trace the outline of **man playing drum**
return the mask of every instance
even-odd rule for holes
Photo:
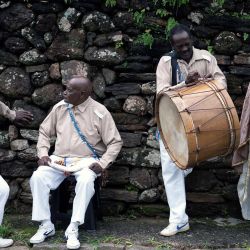
[[[220,81],[226,89],[226,80],[224,75],[218,66],[215,57],[205,50],[200,50],[193,47],[193,43],[189,29],[183,25],[176,25],[171,31],[170,36],[170,40],[173,50],[171,53],[161,58],[157,67],[156,75],[157,79],[157,94],[163,90],[172,90],[186,86],[199,80],[200,79],[212,78]],[[159,233],[162,235],[167,236],[175,235],[177,233],[189,230],[189,224],[188,217],[185,211],[186,209],[185,176],[192,171],[192,169],[182,170],[172,161],[167,152],[161,139],[159,140],[160,146],[162,172],[165,188],[170,209],[169,225]]]
[[[9,107],[0,101],[0,115],[19,125],[24,125],[29,123],[33,120],[33,116],[29,111],[21,110],[18,111],[10,110]],[[10,189],[7,183],[2,177],[0,174],[0,226],[2,223],[5,205],[7,201],[9,194]],[[4,239],[0,237],[0,248],[8,247],[12,245],[14,240],[10,239]]]
[[[122,146],[122,141],[111,115],[103,105],[97,102],[90,97],[92,90],[92,83],[89,79],[79,76],[75,76],[68,81],[64,95],[64,100],[56,104],[41,125],[39,131],[39,137],[37,147],[39,160],[38,162],[39,166],[32,176],[30,182],[33,200],[32,220],[42,222],[37,232],[30,240],[30,243],[42,243],[46,238],[55,234],[55,228],[51,221],[49,202],[49,194],[51,189],[56,189],[69,173],[61,171],[53,167],[53,163],[61,163],[70,169],[70,165],[75,162],[82,165],[82,169],[72,173],[75,177],[77,182],[75,189],[76,194],[73,203],[73,208],[71,222],[65,233],[68,249],[77,249],[81,246],[78,237],[78,226],[84,223],[85,213],[90,200],[94,194],[94,181],[108,165],[114,161]],[[57,136],[54,153],[49,158],[48,153],[50,146],[50,140],[51,136]]]

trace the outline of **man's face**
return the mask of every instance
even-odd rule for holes
[[[66,89],[64,92],[64,101],[73,105],[78,105],[85,100],[89,96],[88,94],[87,87],[79,87],[79,84],[77,84],[77,79],[73,78],[65,85]]]
[[[177,54],[178,57],[188,62],[189,62],[192,57],[193,53],[192,45],[192,41],[190,37],[187,32],[183,31],[183,32],[173,35],[172,41],[172,45]]]

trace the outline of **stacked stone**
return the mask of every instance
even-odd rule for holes
[[[124,142],[124,146],[115,164],[110,167],[107,187],[102,190],[103,207],[106,213],[112,214],[121,213],[129,209],[148,215],[166,214],[166,200],[160,167],[159,147],[155,137],[156,126],[152,120],[154,98],[156,89],[155,70],[160,57],[171,49],[170,44],[163,37],[166,21],[154,15],[156,7],[149,1],[118,1],[115,7],[107,8],[104,1],[73,1],[68,5],[62,1],[47,1],[28,3],[21,1],[1,1],[0,10],[0,99],[14,109],[26,109],[34,114],[35,119],[29,126],[21,128],[10,125],[8,121],[1,117],[0,146],[0,173],[9,181],[11,188],[10,203],[24,211],[30,210],[32,201],[28,182],[29,178],[36,167],[36,145],[39,126],[52,106],[62,99],[63,87],[71,76],[79,74],[91,78],[94,84],[94,98],[105,105],[111,111]],[[243,33],[250,33],[250,21],[224,15],[212,17],[206,9],[208,1],[190,1],[190,5],[179,9],[176,17],[182,22],[191,25],[196,47],[206,49],[206,40],[210,40],[220,66],[227,76],[230,93],[240,114],[245,92],[250,78],[250,56],[249,37],[244,42]],[[216,161],[205,163],[187,178],[188,206],[191,212],[206,213],[222,213],[230,208],[232,203],[236,202],[236,185],[238,177],[232,173],[226,160],[217,159]],[[133,41],[144,29],[135,25],[130,8],[140,10],[149,6],[153,12],[143,20],[146,24],[156,28],[161,35],[156,35],[152,49]],[[226,11],[240,11],[240,5],[236,5],[236,1],[232,1],[224,6]],[[212,208],[208,210],[202,209],[208,206]]]

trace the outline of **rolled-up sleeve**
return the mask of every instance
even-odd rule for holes
[[[117,129],[114,121],[110,113],[107,111],[101,120],[101,124],[100,131],[103,143],[104,143],[107,148],[106,152],[103,154],[100,160],[100,165],[101,163],[102,168],[106,168],[109,165],[115,160],[121,149],[123,144],[121,137]]]

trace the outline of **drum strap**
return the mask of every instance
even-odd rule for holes
[[[70,117],[76,131],[83,143],[87,145],[87,146],[93,154],[93,155],[95,159],[99,159],[100,158],[98,154],[94,148],[88,141],[86,137],[81,131],[79,126],[75,118],[71,108],[69,107],[69,103],[67,106],[67,109],[69,113]]]
[[[173,86],[177,85],[178,81],[177,83],[177,72],[180,80],[182,77],[181,78],[181,73],[180,68],[177,61],[177,56],[175,52],[176,51],[172,51],[166,54],[166,55],[171,57],[171,61],[172,73],[172,86]]]
[[[177,69],[179,65],[178,66],[177,58],[174,52],[173,53],[172,57],[171,55],[171,59],[172,75],[172,86],[177,85]]]

